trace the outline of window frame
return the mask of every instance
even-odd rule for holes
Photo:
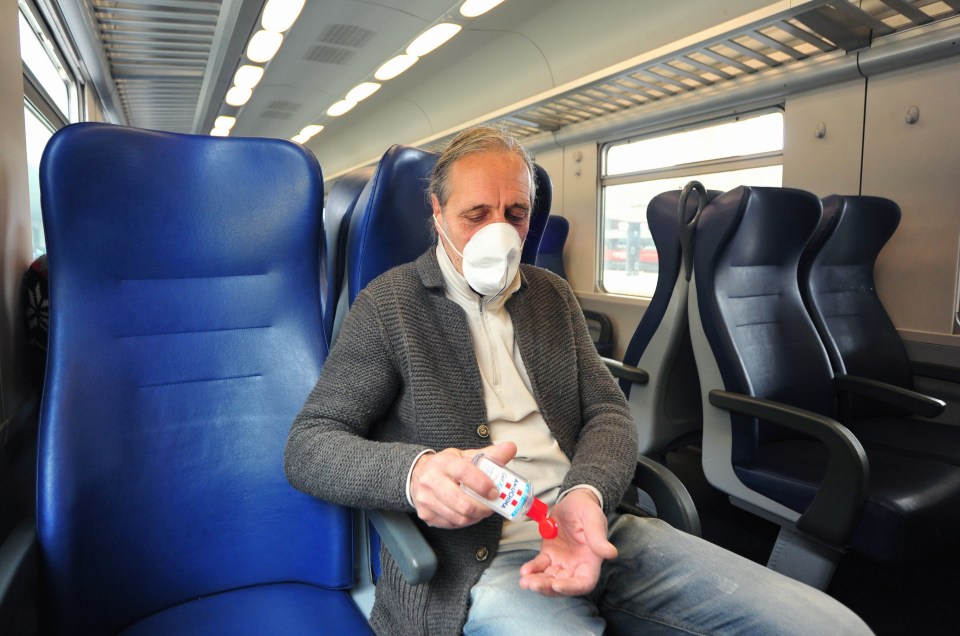
[[[637,294],[620,291],[609,291],[604,285],[607,211],[607,187],[647,182],[663,179],[695,177],[705,174],[778,166],[783,166],[784,149],[762,152],[749,155],[703,160],[612,175],[608,175],[608,155],[611,148],[642,141],[734,123],[766,115],[778,113],[785,118],[785,109],[782,103],[745,112],[689,121],[659,128],[640,134],[635,134],[601,143],[598,154],[599,171],[597,205],[597,238],[595,268],[596,274],[595,281],[597,289],[604,294],[634,298],[649,299],[652,295]]]
[[[23,98],[25,117],[32,115],[52,133],[74,122],[81,121],[85,115],[84,88],[75,52],[70,48],[53,8],[47,0],[18,0],[18,21],[21,15],[53,63],[66,76],[64,80],[67,96],[67,112],[63,112],[61,108],[22,58]],[[36,202],[30,200],[32,244],[37,229],[34,216]],[[33,244],[31,250],[35,257],[40,248]],[[39,230],[43,232],[42,223]]]
[[[43,113],[50,123],[60,127],[86,119],[85,98],[85,82],[80,71],[79,57],[71,44],[66,30],[60,21],[59,14],[48,0],[18,0],[18,9],[40,41],[41,45],[67,76],[68,112],[63,112],[25,63],[22,60],[25,98],[30,99],[35,109]]]

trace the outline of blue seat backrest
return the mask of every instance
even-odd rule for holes
[[[346,253],[348,272],[350,302],[373,279],[395,266],[415,260],[436,240],[431,228],[432,209],[427,192],[429,177],[437,158],[436,154],[407,146],[395,145],[385,153],[357,202],[351,222]],[[545,170],[535,165],[537,189],[530,226],[521,257],[521,262],[534,264],[552,201],[552,184]]]
[[[903,343],[877,294],[874,272],[877,257],[898,226],[901,216],[899,206],[889,199],[869,196],[834,196],[823,199],[823,218],[801,261],[801,288],[811,314],[823,340],[836,372],[861,376],[909,388],[913,387],[912,369]]]
[[[283,475],[283,450],[289,428],[315,382],[326,354],[321,334],[318,269],[323,179],[314,156],[294,143],[264,139],[228,139],[152,132],[99,124],[78,124],[59,131],[48,144],[41,165],[41,192],[49,261],[52,306],[49,355],[40,426],[37,518],[43,574],[58,630],[73,633],[113,633],[145,616],[187,600],[268,582],[302,582],[341,590],[353,583],[350,512],[294,490]]]
[[[345,278],[344,255],[351,217],[362,190],[373,174],[375,168],[371,166],[358,169],[340,177],[330,190],[323,212],[323,228],[324,234],[321,275],[321,291],[324,333],[328,347],[332,344],[332,336],[337,303],[340,297]]]
[[[697,288],[698,310],[726,390],[778,401],[835,418],[837,410],[832,371],[823,345],[804,306],[797,281],[798,259],[821,218],[821,204],[814,194],[796,189],[741,186],[714,199],[704,210],[697,226],[694,253],[694,278]],[[758,442],[793,435],[767,426],[758,431],[755,421],[739,417],[735,430],[735,463],[749,462]]]
[[[531,220],[526,240],[525,240],[520,262],[528,264],[535,264],[537,259],[545,228],[549,218],[552,207],[552,182],[546,170],[538,164],[534,164],[534,175],[536,183],[536,191]]]
[[[536,258],[535,265],[549,270],[566,280],[565,270],[563,263],[563,249],[569,233],[569,223],[566,218],[558,215],[550,215],[547,219],[539,249]]]
[[[657,195],[648,203],[647,212],[648,227],[656,247],[659,265],[657,282],[654,293],[625,352],[623,363],[638,367],[642,356],[657,330],[661,328],[667,309],[680,277],[683,263],[680,233],[680,220],[679,209],[681,190],[674,190]],[[691,222],[698,208],[698,195],[688,197],[684,212],[685,223]],[[621,381],[621,386],[628,398],[632,387],[631,383]],[[711,201],[719,195],[720,191],[708,191],[706,201]],[[686,317],[682,314],[679,328],[686,329]]]

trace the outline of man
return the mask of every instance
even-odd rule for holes
[[[349,506],[414,512],[440,563],[432,582],[409,587],[386,552],[371,621],[378,633],[395,634],[635,633],[869,633],[858,618],[829,597],[653,519],[611,515],[632,474],[637,454],[636,432],[625,399],[595,351],[578,304],[565,282],[547,271],[518,264],[528,229],[535,186],[531,159],[516,141],[491,128],[478,127],[462,132],[439,157],[429,189],[439,241],[414,263],[397,267],[371,283],[356,299],[316,386],[292,427],[286,451],[286,473],[294,486],[317,497]],[[507,523],[460,486],[494,497],[493,483],[470,461],[479,450],[530,480],[560,526],[557,539],[540,541],[534,521]]]

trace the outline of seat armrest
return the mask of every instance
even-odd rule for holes
[[[589,321],[594,322],[599,326],[599,332],[598,337],[600,342],[606,342],[612,339],[613,330],[612,323],[607,315],[602,313],[586,309],[582,309],[585,319]]]
[[[614,377],[626,380],[635,384],[647,384],[649,381],[649,375],[645,370],[608,358],[603,357],[602,360]]]
[[[656,516],[675,528],[696,536],[701,536],[701,528],[700,519],[694,503],[687,489],[675,474],[666,467],[649,458],[641,456],[638,460],[633,479],[632,484],[647,494],[652,500],[656,508]]]
[[[428,581],[433,577],[437,568],[437,558],[433,550],[408,514],[392,511],[365,511],[368,518],[380,536],[382,541],[400,568],[401,572],[408,583],[412,585],[419,585]]]
[[[713,390],[708,393],[711,405],[736,413],[758,418],[812,436],[826,445],[828,452],[827,467],[817,494],[796,522],[797,529],[830,544],[842,545],[850,535],[865,500],[869,481],[869,464],[863,447],[854,435],[837,421],[813,412],[769,400],[721,390]]]
[[[835,385],[838,391],[869,398],[897,408],[903,409],[915,414],[930,418],[940,415],[946,409],[946,403],[942,400],[925,395],[909,389],[866,378],[844,374],[837,374],[835,378]]]
[[[956,384],[960,384],[960,369],[953,367],[932,363],[917,362],[911,362],[913,374],[916,376],[935,379]]]
[[[0,546],[0,625],[9,626],[18,625],[18,618],[23,611],[28,610],[27,604],[32,603],[35,596],[34,588],[38,563],[38,550],[35,524],[33,519],[25,519],[15,526],[8,536]]]

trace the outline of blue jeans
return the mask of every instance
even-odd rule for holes
[[[825,594],[696,537],[678,531],[659,520],[624,515],[615,519],[610,528],[610,540],[619,549],[619,557],[604,564],[596,590],[584,597],[546,597],[519,587],[519,566],[536,555],[535,551],[521,550],[499,553],[471,591],[471,605],[464,631],[465,636],[504,636],[538,634],[777,634],[871,634],[870,630],[853,612]]]

